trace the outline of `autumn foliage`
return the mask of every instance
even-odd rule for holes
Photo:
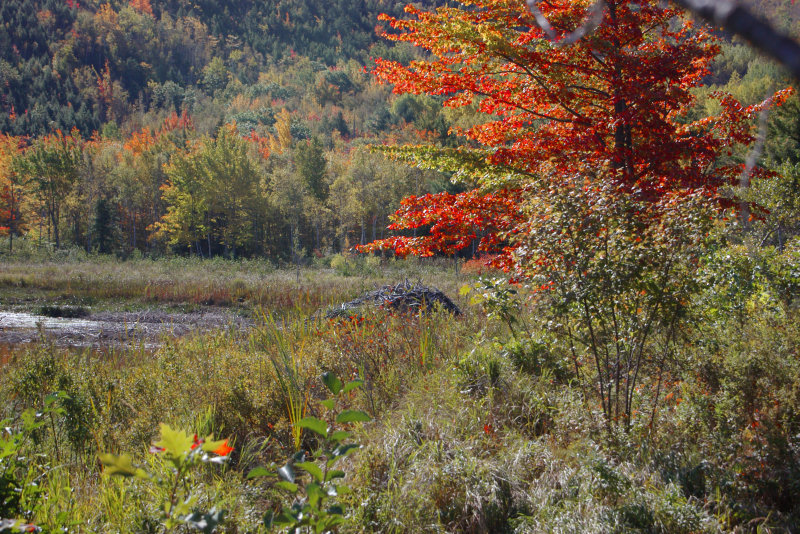
[[[401,256],[413,254],[425,257],[440,253],[464,249],[478,239],[478,251],[492,255],[493,266],[509,268],[510,245],[499,236],[512,232],[522,221],[518,207],[519,191],[502,190],[484,195],[475,189],[461,194],[443,193],[409,197],[403,200],[396,216],[397,222],[390,225],[390,229],[426,228],[429,234],[417,237],[394,237],[381,241],[382,246],[390,246],[395,253]]]
[[[392,29],[384,34],[391,40],[411,43],[430,51],[430,59],[405,64],[379,59],[374,73],[380,81],[394,85],[394,93],[430,94],[443,99],[444,107],[476,109],[485,119],[478,125],[453,132],[465,139],[463,153],[479,151],[486,167],[495,168],[493,173],[463,171],[457,176],[475,188],[467,193],[407,199],[395,218],[394,229],[409,229],[431,224],[426,237],[395,237],[374,245],[405,254],[451,253],[466,246],[480,234],[484,242],[503,243],[508,261],[519,243],[514,233],[523,217],[522,197],[530,210],[547,203],[553,192],[576,187],[577,181],[589,190],[597,185],[644,203],[642,220],[658,221],[677,199],[699,195],[720,206],[731,205],[723,187],[734,182],[742,171],[739,165],[719,163],[732,145],[752,143],[751,120],[764,106],[782,102],[790,91],[778,92],[771,101],[745,108],[728,95],[717,95],[723,110],[718,116],[694,120],[692,88],[699,86],[719,48],[711,33],[659,2],[619,0],[606,2],[603,21],[597,30],[568,47],[549,41],[521,0],[460,0],[460,5],[427,12],[408,5],[409,21],[382,16]],[[590,2],[561,0],[541,4],[541,9],[558,33],[569,32],[581,23]],[[411,163],[437,166],[414,148],[388,152]],[[506,215],[502,224],[484,213],[487,205],[503,204]],[[441,166],[454,170],[452,162]]]
[[[152,16],[155,16],[151,5],[150,0],[130,0],[130,6],[134,9],[142,13]]]
[[[427,94],[440,99],[445,107],[462,108],[480,117],[471,127],[451,129],[461,140],[459,148],[404,147],[383,149],[390,156],[422,167],[446,171],[468,188],[464,193],[406,198],[391,227],[407,234],[371,244],[365,250],[390,248],[400,255],[452,254],[479,239],[482,250],[497,253],[492,262],[512,271],[535,292],[545,326],[568,347],[577,381],[589,385],[609,427],[621,425],[629,429],[638,405],[643,376],[662,378],[671,349],[697,287],[695,275],[715,212],[736,205],[733,186],[742,174],[742,167],[728,157],[735,146],[753,142],[752,120],[766,106],[782,103],[791,90],[781,91],[765,102],[745,108],[729,95],[716,94],[722,111],[714,117],[702,117],[696,109],[692,89],[700,85],[719,49],[713,34],[660,2],[645,0],[607,0],[600,26],[574,43],[564,46],[546,36],[521,0],[458,0],[461,5],[427,12],[408,5],[410,20],[382,17],[391,27],[386,37],[425,48],[431,58],[403,64],[379,59],[374,74],[398,93]],[[558,36],[568,35],[584,20],[590,1],[557,0],[538,4]]]

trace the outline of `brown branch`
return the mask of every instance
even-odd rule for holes
[[[714,24],[722,27],[727,31],[743,38],[756,48],[779,62],[789,70],[795,78],[800,79],[800,44],[791,38],[779,32],[768,23],[756,16],[736,0],[675,0],[676,3]]]

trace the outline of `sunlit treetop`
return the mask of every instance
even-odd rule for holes
[[[791,91],[784,89],[767,102],[745,108],[728,95],[716,94],[724,110],[717,116],[690,121],[695,100],[690,89],[700,85],[720,47],[708,29],[682,17],[680,12],[655,1],[607,1],[602,22],[594,32],[567,47],[548,40],[523,2],[511,0],[460,1],[459,7],[444,7],[430,13],[408,5],[409,20],[382,16],[391,28],[383,34],[390,40],[409,42],[428,51],[430,57],[405,65],[379,58],[374,72],[379,81],[393,85],[394,92],[444,96],[446,107],[476,106],[486,119],[475,127],[455,131],[474,146],[461,152],[480,150],[485,167],[495,167],[495,172],[484,172],[478,164],[470,176],[482,191],[519,189],[529,194],[549,188],[573,187],[576,174],[611,185],[638,200],[649,202],[656,218],[659,204],[672,202],[676,197],[700,194],[723,205],[731,204],[720,188],[738,178],[741,166],[720,164],[720,157],[734,145],[752,143],[752,119],[767,105],[780,104]],[[590,2],[556,0],[539,6],[558,34],[567,33],[582,23]],[[436,157],[422,149],[401,149],[388,152],[411,163],[435,166]],[[394,227],[407,227],[400,212]],[[440,157],[453,158],[452,151]],[[483,228],[490,233],[498,228]]]

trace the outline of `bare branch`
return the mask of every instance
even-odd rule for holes
[[[565,46],[573,44],[585,36],[595,31],[602,21],[605,4],[604,0],[597,0],[587,11],[587,19],[579,28],[565,35],[558,36],[546,17],[542,14],[537,5],[540,0],[527,0],[527,4],[536,21],[539,26],[545,33],[550,41],[557,46]]]
[[[674,0],[677,4],[685,8],[731,33],[742,37],[757,49],[776,60],[788,69],[796,79],[800,79],[800,45],[793,39],[777,31],[768,23],[762,20],[751,12],[736,0]]]
[[[695,14],[735,35],[742,37],[759,50],[777,61],[788,69],[796,79],[800,79],[800,45],[793,39],[779,32],[767,22],[759,18],[737,0],[674,0],[675,3]],[[539,0],[527,0],[527,4],[537,24],[544,32],[548,39],[556,46],[564,46],[572,44],[591,33],[601,24],[605,5],[604,0],[597,0],[587,11],[587,19],[579,28],[560,37],[538,7]]]

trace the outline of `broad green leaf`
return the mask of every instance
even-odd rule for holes
[[[339,516],[334,516],[328,518],[326,526],[328,530],[343,523],[344,523],[344,518]]]
[[[276,516],[273,516],[270,521],[272,525],[273,524],[277,526],[284,526],[293,525],[295,522],[294,518],[284,512],[282,512]]]
[[[331,470],[326,473],[325,479],[325,483],[332,480],[336,478],[341,478],[345,477],[345,472],[338,470]]]
[[[327,513],[318,521],[317,530],[314,532],[332,532],[335,527],[340,524],[344,521],[343,517],[335,514]]]
[[[130,455],[126,454],[118,456],[101,452],[98,456],[102,464],[106,467],[105,472],[109,475],[113,475],[127,477],[134,477],[144,479],[150,478],[150,475],[142,469],[134,466]]]
[[[260,477],[269,476],[272,474],[270,471],[263,467],[257,467],[251,470],[250,470],[245,479],[251,479]]]
[[[298,490],[298,485],[294,483],[286,481],[280,481],[274,485],[279,488],[287,491],[291,493],[296,493]]]
[[[318,505],[320,500],[323,496],[323,492],[321,486],[316,483],[312,482],[305,487],[308,498],[308,503],[312,508],[316,508]]]
[[[322,482],[323,478],[323,474],[321,469],[313,462],[303,462],[295,464],[295,467],[300,468],[306,471],[313,476],[316,481]]]
[[[192,511],[192,509],[197,501],[197,495],[189,494],[185,500],[178,502],[176,506],[172,510],[172,516],[177,520],[185,516],[189,515]],[[165,506],[169,507],[169,502],[165,502]]]
[[[359,379],[356,379],[346,384],[342,390],[342,393],[347,393],[363,385],[363,380]]]
[[[362,411],[356,410],[344,410],[337,415],[336,422],[338,423],[363,422],[368,422],[372,420],[372,419],[369,415]]]
[[[333,410],[335,406],[335,402],[334,399],[327,399],[320,401],[323,406],[330,410]]]
[[[353,433],[342,430],[339,430],[332,433],[329,437],[329,439],[337,443],[350,438]]]
[[[299,427],[308,429],[326,438],[327,438],[328,434],[327,429],[327,425],[324,421],[312,416],[302,418],[297,424]]]
[[[335,486],[338,495],[346,495],[352,493],[352,491],[348,486],[344,485]]]
[[[168,424],[160,423],[161,439],[154,445],[165,449],[166,453],[176,457],[189,453],[192,449],[194,442],[194,436],[183,431],[172,429]]]
[[[322,376],[323,382],[332,394],[337,395],[341,391],[342,387],[342,383],[333,373],[329,372],[325,372]]]
[[[23,412],[21,417],[23,422],[23,427],[26,431],[30,431],[42,427],[45,423],[37,413],[32,409],[28,409]]]

